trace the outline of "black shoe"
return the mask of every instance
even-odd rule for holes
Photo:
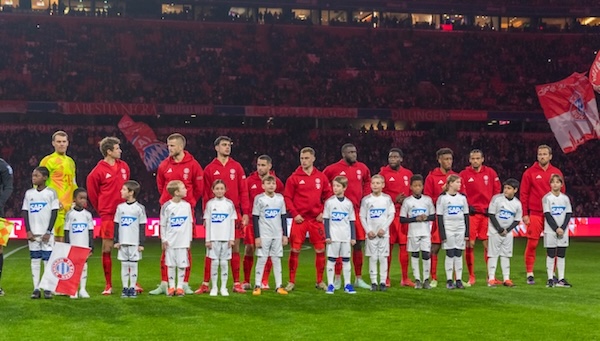
[[[427,290],[431,289],[430,280],[428,279],[426,279],[423,284],[423,289],[427,289]]]
[[[559,279],[555,276],[554,275],[552,279],[553,281],[553,282],[555,285],[559,283]]]
[[[44,298],[47,299],[52,299],[53,297],[52,292],[48,290],[44,290]]]
[[[121,298],[128,298],[129,296],[129,288],[124,288],[122,289]]]
[[[448,280],[447,283],[446,288],[450,290],[456,289],[455,288],[455,286],[452,280]]]
[[[387,287],[385,283],[380,283],[379,288],[380,291],[387,291]]]
[[[377,284],[376,283],[372,283],[371,286],[371,291],[378,291],[378,289],[379,289]]]
[[[31,298],[34,299],[40,299],[41,297],[41,291],[39,289],[35,289],[31,295]]]
[[[573,286],[567,281],[567,280],[563,278],[554,285],[557,287],[567,287],[569,288]]]
[[[548,279],[546,286],[546,287],[550,288],[554,286],[554,282],[553,279]]]
[[[456,280],[456,288],[459,289],[465,289],[465,288],[461,280]]]
[[[415,289],[422,289],[423,287],[423,286],[420,280],[415,280]]]
[[[137,297],[137,293],[134,287],[128,289],[128,297],[131,298],[135,298]]]
[[[534,277],[532,276],[528,276],[527,279],[527,284],[530,285],[534,285],[535,283]]]

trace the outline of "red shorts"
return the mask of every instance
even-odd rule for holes
[[[469,238],[471,241],[480,240],[487,240],[488,238],[487,234],[488,230],[488,225],[489,219],[487,215],[481,214],[469,215]]]
[[[309,233],[309,240],[313,246],[316,250],[320,250],[325,248],[325,233],[324,224],[316,221],[316,220],[306,220],[299,224],[294,221],[292,221],[290,237],[290,244],[292,249],[300,250],[306,238],[306,234]]]
[[[530,215],[530,223],[527,227],[526,236],[529,239],[535,239],[539,240],[541,235],[544,230],[544,217],[542,216]]]
[[[247,245],[254,245],[255,243],[255,239],[254,235],[253,226],[251,223],[244,228],[244,244]]]
[[[391,224],[389,228],[390,244],[394,244],[407,245],[407,234],[408,224],[401,224],[398,217],[395,217]]]
[[[433,222],[431,233],[431,243],[434,244],[441,244],[441,240],[438,227],[437,220],[435,220]],[[436,218],[437,219],[437,215]]]
[[[364,229],[360,220],[359,212],[355,210],[356,214],[355,226],[356,234],[356,240],[359,241],[364,241],[366,236]]]
[[[100,231],[99,236],[103,239],[108,239],[113,240],[114,238],[114,224],[113,220],[101,220],[100,227]]]

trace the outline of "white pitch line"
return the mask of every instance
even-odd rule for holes
[[[4,258],[7,258],[13,254],[27,247],[28,247],[28,245],[24,245],[20,247],[17,247],[19,248],[13,250],[9,252],[4,255]]]

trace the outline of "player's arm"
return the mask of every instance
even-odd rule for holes
[[[260,216],[252,214],[253,223],[253,227],[254,233],[255,238],[260,238],[259,218],[259,217]]]
[[[567,228],[570,221],[572,217],[572,209],[571,204],[569,199],[568,202],[566,206],[566,212],[564,221],[561,227],[564,230],[562,231],[566,231]]]
[[[362,178],[363,184],[363,191],[362,193],[363,197],[371,193],[371,189],[370,185],[371,181],[371,173],[369,168],[367,167],[365,167],[365,173]]]
[[[295,190],[296,190],[295,185],[293,181],[293,177],[291,175],[286,182],[286,184],[284,190],[284,199],[287,211],[290,217],[294,218],[299,214],[294,204]]]
[[[159,217],[159,225],[160,233],[161,243],[164,243],[167,237],[166,232],[167,225],[168,219],[168,213],[166,207],[170,201],[166,201],[168,202],[162,205]]]
[[[113,225],[114,233],[114,238],[113,240],[115,248],[119,243],[119,231],[120,225],[118,222],[114,222],[114,227]]]
[[[281,214],[281,220],[283,236],[287,237],[288,236],[287,229],[287,214],[283,213],[285,214]]]
[[[391,198],[388,203],[388,206],[386,219],[384,223],[383,228],[386,232],[389,231],[389,228],[393,221],[395,217],[395,206],[391,200]]]
[[[321,180],[325,180],[326,181],[322,181],[323,187],[321,199],[323,203],[324,202],[333,195],[333,191],[331,186],[331,182],[329,180],[328,182],[326,178]]]
[[[90,249],[90,253],[93,252],[94,246],[94,239],[93,220],[90,214],[90,218],[88,223],[90,227],[88,230],[88,239],[89,245],[88,245]],[[66,232],[65,235],[66,237]]]
[[[492,175],[494,180],[493,183],[493,193],[494,195],[498,194],[502,192],[502,185],[497,173],[495,170],[492,170]]]
[[[49,235],[52,233],[58,214],[59,207],[59,202],[58,197],[55,190],[51,190],[54,195],[54,197],[51,203],[51,215],[48,228],[46,234]]]
[[[470,222],[468,209],[469,209],[468,203],[466,197],[463,197],[464,202],[463,207],[463,212],[465,212],[464,216],[465,224],[465,237],[467,241],[470,235],[469,233],[470,227]]]
[[[68,244],[70,244],[70,227],[71,221],[70,216],[70,212],[71,211],[67,212],[65,219],[64,230],[64,242]]]
[[[156,174],[156,181],[158,192],[160,198],[162,196],[165,188],[165,183],[164,170],[163,163],[161,163],[158,168]]]
[[[425,180],[425,182],[423,190],[423,194],[427,195],[428,196],[433,197],[433,185],[434,187],[433,181],[433,177],[431,176],[427,176]]]
[[[496,217],[497,211],[497,200],[493,199],[489,205],[488,212],[488,216],[489,220],[492,224],[492,225],[496,230],[499,234],[503,233],[504,231]]]
[[[195,166],[194,167],[195,171],[193,175],[193,194],[197,202],[200,201],[203,195],[204,187],[204,173],[202,168],[200,164],[196,162]],[[191,209],[194,210],[194,208]]]
[[[146,229],[146,225],[145,223],[139,225],[139,246],[144,247],[146,235],[145,233]]]
[[[24,222],[25,228],[27,233],[31,233],[31,228],[29,218],[29,211],[27,210],[22,210],[22,216],[24,220]]]
[[[529,200],[531,187],[531,183],[529,173],[527,169],[523,174],[521,182],[521,186],[519,189],[520,196],[520,200],[522,205],[523,213],[525,222],[528,223],[527,219],[525,219],[525,216],[529,216]]]
[[[252,214],[250,207],[249,190],[248,192],[247,179],[243,168],[239,165],[239,171],[242,176],[238,177],[238,184],[240,192],[239,194],[240,196],[242,215],[247,216]],[[247,225],[247,220],[246,223]]]
[[[401,207],[399,217],[400,215],[400,223],[405,224],[414,223],[412,222],[417,222],[416,217],[410,218],[408,216],[408,205],[402,205]]]
[[[100,182],[98,178],[96,169],[94,169],[87,177],[86,185],[86,189],[88,193],[88,197],[89,201],[95,210],[98,211],[98,199]]]
[[[557,228],[558,230],[558,225],[555,220],[551,213],[551,206],[549,201],[545,196],[542,203],[544,214],[546,221],[552,230],[556,232]]]
[[[0,165],[0,175],[1,181],[0,181],[3,185],[2,191],[0,193],[0,214],[2,214],[4,208],[7,201],[11,195],[14,189],[13,181],[14,183],[13,175],[13,171],[10,165],[3,161]]]
[[[437,218],[437,225],[439,230],[440,238],[443,242],[444,241],[446,240],[446,236],[444,222],[443,215],[439,215],[438,213]]]
[[[276,178],[276,192],[279,193],[283,194],[284,193],[284,189],[285,187],[282,181],[277,177]]]
[[[355,221],[353,220],[352,219],[349,223],[350,226],[351,238],[352,241],[356,241],[356,230]]]
[[[367,217],[368,211],[367,204],[364,199],[361,202],[361,204],[359,212],[359,217],[362,227],[366,234],[368,234],[370,230],[369,226],[367,224]]]
[[[323,222],[324,222],[325,231],[325,235],[326,239],[331,239],[330,230],[330,222],[329,218],[324,218]]]

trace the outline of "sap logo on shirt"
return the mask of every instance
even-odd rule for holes
[[[566,209],[566,207],[564,206],[551,206],[551,214],[554,216],[562,215]]]
[[[74,223],[71,225],[71,229],[72,233],[79,233],[83,232],[88,229],[88,224],[86,223]]]
[[[188,218],[184,216],[180,216],[178,217],[171,217],[170,219],[170,223],[172,228],[178,228],[182,227],[185,222],[187,219]]]
[[[448,214],[451,215],[457,215],[461,213],[462,213],[464,207],[456,205],[450,205],[452,206],[448,206]]]
[[[410,216],[413,218],[427,213],[425,208],[413,208],[411,211]]]
[[[126,216],[122,216],[120,222],[120,226],[125,227],[130,227],[137,219],[136,217]]]
[[[376,219],[382,217],[386,210],[386,209],[379,208],[369,209],[369,218],[372,219]]]
[[[337,221],[338,222],[344,220],[348,215],[348,213],[344,212],[332,212],[331,216],[331,220],[333,221]]]
[[[47,204],[46,202],[33,202],[29,204],[30,208],[29,212],[32,213],[37,213],[41,211]]]
[[[498,218],[501,219],[505,220],[512,219],[515,215],[515,213],[507,210],[502,209],[499,213],[498,211]]]
[[[278,216],[279,216],[280,209],[265,209],[265,218],[268,219],[272,219],[277,217]]]
[[[212,213],[211,216],[211,222],[214,223],[221,223],[225,221],[228,218],[229,214],[225,213]]]

